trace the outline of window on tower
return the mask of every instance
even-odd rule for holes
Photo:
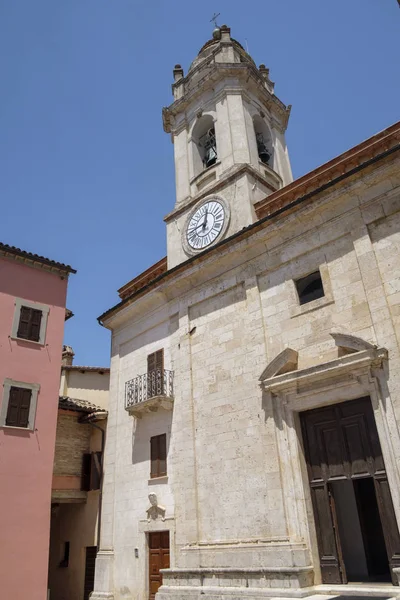
[[[203,150],[202,157],[204,168],[207,168],[216,163],[217,157],[215,131],[214,127],[208,130],[202,137],[200,140],[200,146]]]
[[[271,166],[272,158],[272,147],[271,136],[268,128],[264,120],[257,114],[253,119],[254,128],[259,159],[262,163],[267,164]]]
[[[217,149],[216,137],[213,118],[209,115],[204,115],[198,119],[192,133],[194,175],[198,175],[203,170],[215,164],[218,158]]]

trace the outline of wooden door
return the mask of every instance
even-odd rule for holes
[[[88,600],[90,593],[94,590],[95,568],[95,563],[97,552],[97,547],[86,547],[85,575],[84,586],[84,600]]]
[[[369,397],[360,399],[302,413],[301,420],[306,458],[316,525],[322,577],[324,583],[346,583],[346,576],[342,558],[339,538],[332,500],[329,493],[329,481],[341,479],[357,479],[361,477],[373,477],[393,582],[395,583],[392,568],[400,564],[400,538],[395,517],[377,430]]]
[[[154,600],[157,592],[162,583],[162,574],[160,573],[160,569],[170,568],[170,562],[169,531],[165,531],[161,532],[157,532],[149,533],[149,589],[150,591],[149,596],[150,600]]]
[[[374,478],[375,490],[383,531],[389,563],[391,577],[393,585],[399,585],[397,577],[393,572],[393,568],[400,568],[400,538],[388,481],[384,474]]]

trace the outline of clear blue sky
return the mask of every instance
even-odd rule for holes
[[[400,10],[396,0],[220,0],[196,2],[189,0],[0,0],[0,195],[1,199],[0,240],[72,265],[79,271],[69,282],[68,306],[76,316],[66,323],[65,342],[74,346],[77,364],[108,365],[111,335],[95,319],[118,300],[116,289],[166,254],[164,215],[174,207],[173,149],[169,136],[162,131],[161,108],[171,103],[172,67],[178,62],[186,69],[212,31],[210,19],[214,11],[221,12],[220,24],[229,24],[234,37],[247,46],[256,63],[268,65],[278,98],[293,106],[287,137],[294,175],[298,177],[399,120],[400,94],[399,42]]]

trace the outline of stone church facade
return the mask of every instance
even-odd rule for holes
[[[92,600],[257,599],[272,596],[300,597],[360,581],[384,582],[397,587],[400,574],[400,440],[399,431],[400,405],[400,124],[396,124],[294,182],[284,138],[290,111],[276,96],[265,65],[258,68],[225,26],[216,29],[185,75],[179,64],[174,68],[173,105],[163,110],[164,126],[174,142],[177,198],[174,210],[166,216],[168,256],[120,289],[120,302],[101,316],[99,321],[113,332],[109,410],[102,496],[101,538]]]

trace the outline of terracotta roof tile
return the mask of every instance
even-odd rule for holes
[[[107,411],[99,406],[92,403],[84,400],[71,398],[66,396],[59,396],[59,408],[61,409],[74,411],[86,413],[90,414],[91,413],[103,412],[107,413]]]
[[[110,373],[110,368],[108,367],[89,366],[69,365],[62,365],[61,369],[65,370],[78,371],[84,372],[86,371],[91,372]]]
[[[52,267],[65,272],[72,273],[76,273],[76,270],[69,265],[64,264],[36,254],[28,252],[16,247],[0,242],[0,254],[3,254],[7,256],[11,255],[18,258],[21,258]]]

